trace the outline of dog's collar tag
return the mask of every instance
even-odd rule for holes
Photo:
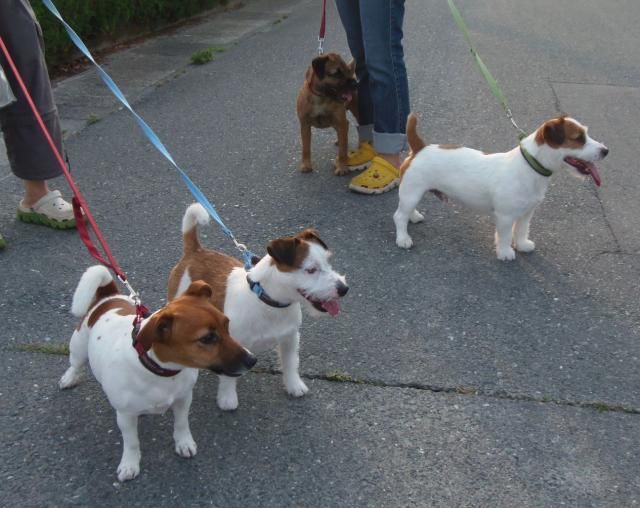
[[[246,279],[249,285],[251,291],[256,294],[261,301],[267,305],[276,308],[284,308],[289,307],[291,303],[284,304],[273,299],[266,293],[264,289],[259,282],[253,281],[247,273]]]
[[[520,150],[522,155],[530,167],[535,171],[542,176],[546,177],[550,177],[553,173],[552,171],[546,168],[534,157],[520,144]]]

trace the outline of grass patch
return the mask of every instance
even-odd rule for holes
[[[213,61],[216,53],[224,52],[224,48],[220,47],[210,47],[196,52],[191,55],[191,63],[194,65],[202,65]]]
[[[90,114],[87,119],[86,124],[88,126],[92,125],[96,123],[100,120],[97,115],[91,114]]]
[[[326,381],[345,383],[361,383],[357,379],[353,378],[350,374],[338,371],[334,371],[326,374],[325,377]]]
[[[17,348],[19,351],[26,352],[47,354],[58,355],[69,355],[69,348],[68,344],[44,343],[32,343],[28,344],[18,345]]]

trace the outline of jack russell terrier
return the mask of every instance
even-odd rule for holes
[[[588,136],[587,128],[574,119],[564,115],[545,122],[535,132],[523,139],[520,145],[509,152],[488,154],[458,145],[428,145],[417,135],[415,114],[410,114],[407,123],[407,137],[411,150],[401,167],[402,179],[399,190],[399,204],[394,216],[397,246],[410,249],[413,242],[407,231],[408,220],[415,223],[425,219],[415,208],[426,191],[431,191],[441,198],[451,197],[476,210],[494,213],[496,222],[495,244],[498,260],[514,260],[515,249],[521,252],[532,252],[536,244],[529,239],[529,225],[535,209],[542,203],[552,174],[563,168],[570,168],[572,173],[583,178],[591,177],[596,185],[600,186],[601,180],[594,162],[601,160],[610,152],[606,146]]]
[[[84,273],[73,296],[72,313],[82,319],[70,340],[70,366],[58,383],[61,389],[69,388],[79,383],[84,365],[89,361],[92,371],[117,413],[117,423],[123,437],[123,453],[117,472],[119,481],[131,480],[138,475],[141,456],[137,429],[138,415],[163,413],[169,408],[173,409],[175,450],[178,455],[188,458],[196,454],[197,448],[189,428],[188,415],[192,399],[192,390],[198,376],[198,369],[209,369],[219,374],[238,376],[256,364],[256,358],[229,336],[227,318],[211,304],[211,287],[201,280],[190,284],[183,296],[173,301],[143,320],[134,329],[135,305],[132,299],[120,294],[108,270],[102,266],[92,266]]]
[[[212,302],[230,318],[230,334],[240,343],[255,353],[278,346],[286,391],[295,398],[303,395],[309,390],[299,375],[299,330],[302,320],[301,308],[303,304],[314,316],[325,312],[335,317],[340,311],[339,299],[349,291],[344,277],[335,272],[329,263],[330,251],[314,230],[306,229],[295,236],[276,239],[269,243],[266,255],[247,272],[237,259],[202,247],[198,238],[197,225],[208,224],[209,216],[200,204],[192,204],[186,211],[182,223],[184,248],[182,257],[171,272],[168,283],[168,299],[171,300],[185,291],[193,280],[202,279],[213,288]],[[218,385],[217,404],[222,410],[235,410],[238,405],[236,379],[222,374]]]

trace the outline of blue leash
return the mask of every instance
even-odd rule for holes
[[[251,268],[254,255],[245,245],[238,242],[231,231],[224,223],[214,207],[202,192],[182,169],[177,164],[167,149],[153,130],[137,112],[133,109],[120,89],[112,79],[95,60],[89,50],[77,34],[63,18],[51,0],[41,0],[46,8],[62,23],[70,38],[80,51],[94,64],[101,78],[114,95],[131,113],[144,133],[155,147],[175,168],[191,193],[223,230],[224,234],[232,240],[237,249],[241,252],[246,270]]]

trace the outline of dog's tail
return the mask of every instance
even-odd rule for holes
[[[198,236],[197,225],[206,225],[209,221],[209,215],[202,205],[198,203],[194,203],[188,207],[182,221],[183,247],[184,255],[195,251],[201,248]]]
[[[71,311],[74,316],[79,317],[83,317],[94,303],[98,300],[114,294],[118,294],[118,290],[110,272],[107,268],[101,265],[96,265],[87,269],[82,276],[74,293],[72,303]]]
[[[417,132],[417,118],[414,113],[410,113],[407,119],[406,130],[406,134],[408,143],[410,147],[411,151],[414,156],[421,150],[426,146],[425,141],[421,138]]]

